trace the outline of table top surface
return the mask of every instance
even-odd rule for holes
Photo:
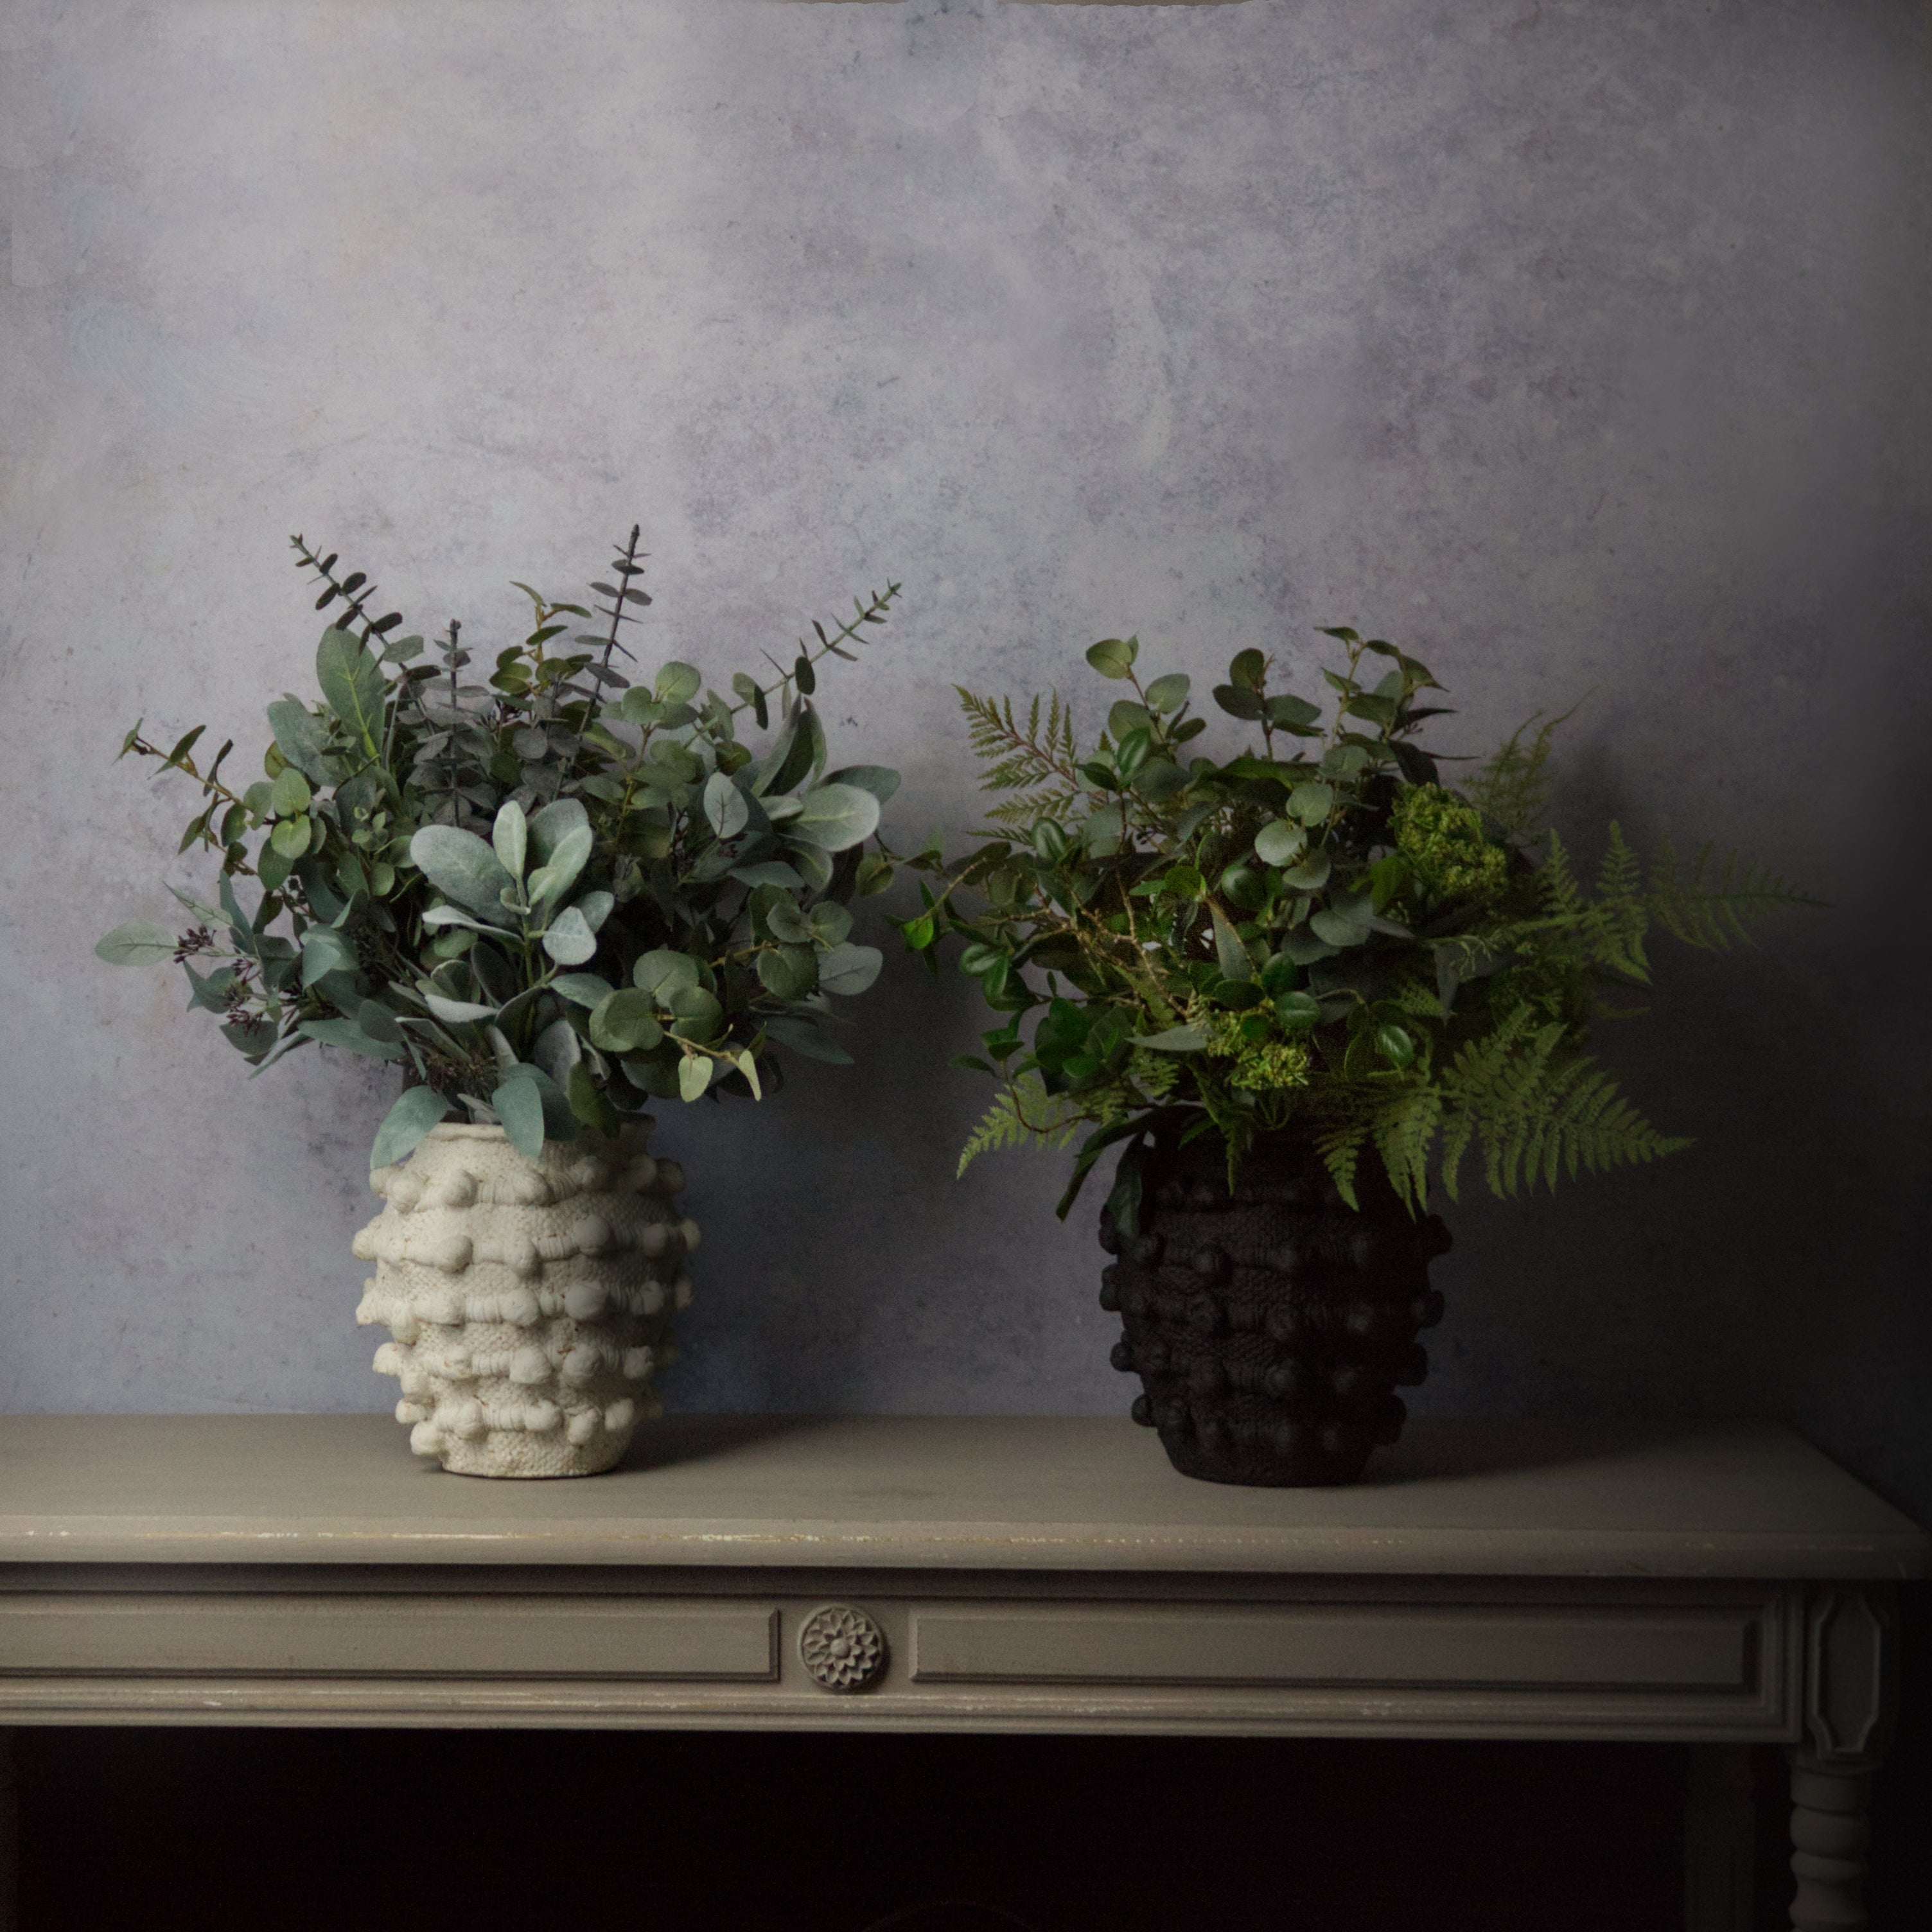
[[[592,1478],[520,1482],[452,1476],[411,1456],[401,1430],[386,1416],[0,1417],[0,1562],[644,1565],[1309,1574],[1880,1579],[1927,1574],[1928,1536],[1789,1430],[1762,1424],[1414,1420],[1357,1486],[1328,1490],[1250,1490],[1193,1481],[1173,1472],[1153,1435],[1123,1420],[988,1417],[677,1417],[645,1426],[620,1468]]]

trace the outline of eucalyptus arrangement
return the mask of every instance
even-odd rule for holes
[[[1253,1481],[1345,1480],[1401,1423],[1396,1384],[1421,1378],[1416,1330],[1441,1312],[1425,1270],[1448,1236],[1425,1206],[1433,1180],[1453,1198],[1472,1148],[1498,1195],[1665,1155],[1686,1144],[1652,1126],[1588,1048],[1605,1002],[1647,988],[1652,927],[1697,948],[1730,946],[1754,916],[1813,902],[1760,867],[1703,854],[1687,868],[1667,847],[1646,866],[1612,824],[1592,884],[1546,820],[1552,722],[1521,729],[1459,790],[1418,741],[1441,688],[1425,665],[1390,643],[1335,627],[1340,664],[1323,670],[1327,705],[1276,685],[1274,662],[1252,649],[1234,657],[1214,704],[1258,735],[1224,760],[1189,750],[1207,726],[1180,673],[1141,681],[1136,638],[1103,640],[1086,653],[1094,670],[1127,687],[1094,749],[1083,752],[1058,694],[1028,706],[959,692],[987,789],[1002,794],[985,838],[906,929],[916,951],[950,934],[999,1021],[961,1064],[995,1076],[1000,1091],[960,1159],[1018,1143],[1078,1149],[1062,1216],[1106,1149],[1123,1148],[1101,1232],[1114,1254],[1102,1298],[1129,1318],[1118,1364],[1140,1366],[1148,1388],[1136,1408],[1190,1472]]]
[[[164,751],[135,724],[121,748],[198,784],[202,800],[179,844],[219,855],[213,903],[171,886],[189,916],[184,929],[137,920],[108,934],[96,950],[110,962],[180,964],[190,994],[256,1072],[310,1045],[395,1064],[405,1085],[375,1135],[370,1183],[388,1205],[357,1238],[356,1253],[376,1264],[358,1319],[392,1328],[374,1365],[399,1378],[413,1448],[464,1472],[502,1475],[586,1474],[611,1466],[654,1402],[652,1375],[672,1357],[669,1323],[692,1292],[682,1266],[699,1231],[674,1207],[682,1169],[645,1152],[651,1100],[762,1097],[781,1082],[785,1053],[843,1064],[832,1000],[866,991],[881,966],[878,949],[854,942],[851,903],[890,884],[896,862],[878,835],[897,773],[871,764],[829,770],[826,734],[813,701],[820,666],[854,658],[899,594],[895,583],[760,675],[738,672],[724,694],[676,658],[633,680],[626,629],[650,603],[634,526],[588,604],[554,599],[524,584],[531,626],[479,679],[458,620],[433,647],[380,606],[368,577],[291,539],[328,620],[314,660],[319,698],[272,703],[260,779],[226,777],[230,740],[202,767],[196,727]]]
[[[164,751],[133,728],[122,748],[198,782],[203,802],[180,841],[220,854],[216,904],[170,887],[192,918],[184,931],[140,920],[116,928],[96,950],[116,964],[180,963],[195,1006],[219,1016],[224,1037],[259,1070],[311,1043],[398,1064],[409,1084],[376,1136],[371,1166],[394,1163],[452,1113],[500,1126],[527,1156],[586,1126],[609,1134],[652,1100],[760,1095],[781,1079],[779,1050],[842,1064],[828,996],[862,994],[880,970],[879,951],[850,940],[852,899],[885,890],[894,865],[875,833],[898,774],[877,765],[827,770],[827,738],[813,701],[818,668],[884,622],[900,586],[891,584],[763,680],[739,672],[728,698],[676,659],[633,684],[622,628],[648,603],[634,528],[587,607],[516,585],[532,605],[532,628],[477,680],[457,620],[431,652],[394,612],[376,616],[374,584],[291,539],[332,617],[315,658],[320,702],[288,696],[269,706],[262,778],[239,790],[224,775],[232,740],[202,770],[197,726]],[[756,751],[739,735],[751,723],[769,736]],[[244,908],[236,882],[253,878],[260,895]]]

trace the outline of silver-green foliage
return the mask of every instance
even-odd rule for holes
[[[222,775],[232,741],[202,769],[196,728],[164,751],[134,728],[122,746],[200,784],[203,803],[180,842],[220,855],[213,904],[176,890],[193,920],[184,932],[136,920],[106,936],[96,951],[113,964],[182,963],[194,1005],[221,1016],[224,1036],[258,1069],[310,1042],[397,1064],[410,1084],[376,1137],[375,1164],[398,1160],[453,1109],[497,1122],[526,1153],[590,1126],[608,1132],[656,1098],[764,1095],[782,1076],[781,1049],[838,1064],[849,1058],[827,1033],[832,996],[864,992],[880,970],[878,950],[853,940],[850,902],[889,885],[896,860],[878,836],[898,774],[878,765],[827,771],[827,738],[813,700],[820,664],[842,658],[886,617],[897,584],[808,640],[769,680],[734,675],[728,699],[676,659],[638,683],[622,671],[624,629],[648,604],[634,529],[588,605],[551,601],[523,584],[535,622],[476,682],[460,622],[452,620],[433,655],[396,614],[373,614],[374,584],[292,539],[332,616],[314,662],[320,702],[287,696],[269,705],[262,778],[237,791]],[[260,897],[244,910],[236,882],[252,877]]]

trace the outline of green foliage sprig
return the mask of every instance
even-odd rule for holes
[[[1292,1128],[1309,1133],[1352,1204],[1360,1161],[1371,1150],[1412,1212],[1438,1177],[1452,1198],[1472,1148],[1498,1195],[1661,1156],[1688,1144],[1660,1134],[1587,1049],[1606,993],[1649,985],[1646,940],[1654,925],[1691,946],[1718,950],[1746,938],[1748,920],[1814,901],[1762,868],[1705,854],[1685,868],[1667,847],[1646,866],[1612,823],[1595,880],[1586,886],[1546,818],[1552,719],[1520,729],[1460,791],[1417,742],[1439,686],[1425,665],[1388,642],[1333,627],[1343,663],[1322,671],[1331,707],[1270,686],[1273,661],[1244,650],[1212,694],[1221,712],[1259,729],[1261,741],[1222,762],[1186,750],[1204,728],[1183,674],[1140,680],[1137,638],[1102,640],[1086,656],[1101,676],[1130,685],[1090,756],[1081,754],[1062,700],[1034,699],[1022,719],[1010,701],[958,692],[994,805],[985,838],[902,929],[908,946],[929,955],[946,934],[964,942],[958,962],[1002,1019],[959,1064],[995,1076],[1002,1091],[960,1157],[1024,1142],[1065,1147],[1085,1127],[1062,1216],[1106,1148],[1127,1143],[1112,1205],[1130,1228],[1138,1215],[1138,1152],[1156,1129],[1222,1134],[1232,1169],[1258,1135]]]
[[[764,1094],[782,1078],[781,1049],[841,1064],[850,1058],[828,1034],[832,997],[864,992],[880,969],[878,949],[853,942],[851,902],[887,887],[897,860],[878,835],[898,773],[870,764],[827,771],[827,736],[812,699],[826,659],[850,660],[899,595],[893,583],[761,680],[740,672],[726,698],[676,658],[636,683],[616,664],[632,658],[623,631],[650,603],[634,526],[587,604],[552,600],[525,584],[532,627],[476,682],[459,620],[431,650],[395,611],[380,615],[368,577],[291,539],[331,618],[315,658],[320,701],[288,696],[269,706],[263,777],[238,793],[221,775],[232,740],[202,771],[194,756],[200,726],[164,751],[134,728],[121,748],[199,782],[204,802],[180,842],[221,854],[216,904],[171,887],[194,921],[184,932],[143,920],[118,927],[96,950],[113,963],[182,964],[194,1005],[220,1016],[224,1036],[258,1070],[311,1042],[400,1065],[409,1084],[376,1136],[372,1164],[398,1160],[454,1109],[496,1122],[529,1154],[586,1126],[610,1132],[654,1099]],[[235,882],[252,877],[261,896],[244,910]]]

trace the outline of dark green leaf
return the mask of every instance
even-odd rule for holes
[[[1322,1016],[1319,1002],[1306,991],[1293,990],[1283,993],[1275,1002],[1274,1012],[1282,1026],[1292,1031],[1306,1031],[1319,1023]]]
[[[1138,639],[1104,639],[1089,647],[1085,654],[1088,663],[1102,675],[1112,679],[1124,680],[1129,676],[1138,654]]]

